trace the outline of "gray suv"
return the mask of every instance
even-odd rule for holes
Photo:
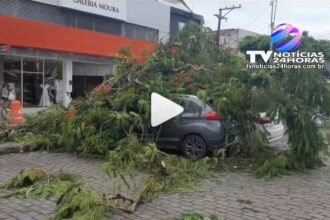
[[[168,121],[155,129],[158,133],[157,143],[162,147],[172,149],[181,150],[185,156],[194,159],[199,159],[205,157],[207,153],[217,148],[225,146],[225,129],[223,120],[218,115],[216,111],[212,108],[210,104],[204,102],[195,96],[189,95],[182,96],[178,99],[184,108],[184,112],[175,118]]]

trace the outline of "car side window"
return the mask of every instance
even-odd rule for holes
[[[193,118],[200,117],[201,115],[202,107],[195,102],[191,100],[186,100],[185,108],[183,114],[182,112],[182,117],[185,118]]]

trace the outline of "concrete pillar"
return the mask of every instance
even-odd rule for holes
[[[126,28],[124,23],[122,23],[121,26],[121,36],[126,36]]]
[[[73,61],[69,59],[67,59],[63,61],[63,105],[67,108],[70,104],[72,100],[71,98],[73,78]]]
[[[3,82],[4,84],[4,71],[3,73],[4,68],[3,57],[0,56],[0,86]]]

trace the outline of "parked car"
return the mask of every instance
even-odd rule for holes
[[[314,112],[316,113],[313,113],[312,117],[312,121],[314,122],[316,126],[320,128],[324,127],[329,119],[326,115],[318,112]]]
[[[202,102],[198,97],[190,95],[179,97],[181,103],[185,109],[183,113],[175,118],[166,122],[159,127],[159,135],[157,141],[163,148],[171,148],[181,150],[186,157],[197,159],[203,158],[207,153],[209,151],[224,144],[225,134],[225,130],[223,121],[209,104]]]
[[[184,112],[175,118],[166,122],[155,129],[158,137],[157,139],[157,143],[164,148],[176,149],[177,150],[182,150],[183,154],[187,157],[195,159],[199,159],[205,157],[207,153],[217,148],[223,147],[226,145],[226,138],[224,121],[212,107],[209,103],[205,103],[197,97],[192,95],[186,95],[179,98],[184,108]],[[232,141],[235,135],[230,135],[227,141]]]
[[[325,81],[326,83],[330,83],[330,76],[329,75],[325,75]]]
[[[257,127],[258,130],[265,133],[267,139],[267,143],[265,143],[266,145],[270,147],[274,147],[285,144],[285,137],[286,129],[282,121],[277,118],[279,117],[275,117],[273,120],[271,118],[267,116],[265,112],[261,113],[260,114],[260,118],[258,122],[256,123]]]
[[[155,134],[157,137],[157,143],[163,148],[181,150],[186,157],[194,159],[199,159],[205,157],[207,153],[219,148],[234,144],[236,139],[236,133],[235,129],[227,129],[227,139],[226,137],[224,121],[213,108],[210,103],[205,103],[196,96],[190,95],[185,95],[178,98],[184,108],[184,112],[175,118],[168,121],[154,129]],[[260,120],[256,123],[258,130],[266,134],[267,142],[266,144],[271,147],[274,146],[282,145],[285,135],[285,127],[281,121],[276,119],[272,120],[266,116],[266,113],[260,113]]]

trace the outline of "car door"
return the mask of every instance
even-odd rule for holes
[[[191,99],[187,98],[183,101],[184,108],[184,112],[180,115],[175,118],[170,120],[159,127],[158,143],[167,148],[179,148],[181,141],[185,134],[189,133],[190,131],[195,130],[194,126],[196,126],[197,122],[201,117],[201,106],[195,101]]]

